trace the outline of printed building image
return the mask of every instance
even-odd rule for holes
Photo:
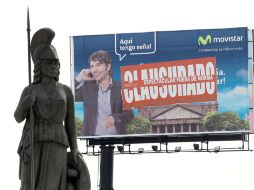
[[[218,111],[218,105],[217,101],[212,103],[204,104],[178,104],[166,106],[155,107],[151,107],[144,109],[140,110],[140,115],[144,117],[149,120],[150,120],[151,124],[150,133],[169,133],[192,132],[200,132],[204,131],[202,125],[202,120],[205,115],[209,112]]]

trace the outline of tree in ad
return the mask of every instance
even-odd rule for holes
[[[244,130],[248,130],[249,123],[246,121],[240,118],[239,115],[233,112],[225,112],[221,113],[217,112],[210,112],[206,114],[206,116],[202,119],[202,123],[205,131],[233,131]]]
[[[150,121],[147,119],[141,116],[138,116],[134,118],[130,124],[128,124],[127,128],[128,134],[143,134],[150,133]]]

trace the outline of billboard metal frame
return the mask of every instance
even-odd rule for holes
[[[86,151],[82,154],[92,155],[96,156],[101,154],[101,150],[96,150],[96,146],[102,147],[103,146],[107,146],[111,147],[116,145],[118,149],[114,151],[114,154],[128,154],[151,153],[169,153],[180,152],[174,149],[170,149],[168,145],[175,143],[199,143],[199,148],[193,149],[182,149],[181,152],[215,152],[219,150],[217,150],[208,145],[212,142],[219,141],[236,141],[241,142],[241,146],[221,148],[219,151],[245,151],[250,151],[249,143],[249,139],[250,131],[233,131],[231,132],[215,132],[193,133],[181,133],[171,134],[149,135],[143,135],[141,136],[137,135],[129,136],[101,137],[77,137],[81,141],[86,141]],[[135,144],[143,144],[154,143],[158,150],[132,150],[131,146]]]
[[[114,154],[131,154],[154,153],[167,153],[190,152],[212,152],[219,153],[217,152],[242,151],[252,151],[250,148],[249,137],[251,133],[248,131],[233,131],[231,132],[217,132],[195,133],[186,133],[159,135],[144,135],[140,136],[136,135],[130,136],[102,137],[77,137],[81,141],[86,141],[86,152],[81,153],[87,155],[100,157],[100,181],[99,186],[100,190],[113,190],[113,176]],[[209,147],[209,143],[215,141],[237,141],[241,143],[241,146],[237,146],[224,147],[217,146],[213,148]],[[134,144],[142,144],[145,143],[155,143],[159,144],[159,147],[155,145],[152,146],[152,150],[145,150],[144,148],[140,148],[137,150],[132,150],[131,147]],[[200,143],[198,144],[193,144],[193,149],[182,149],[181,146],[176,146],[175,149],[169,149],[168,146],[171,143],[192,143]],[[117,151],[115,148],[117,145]],[[127,150],[124,148],[127,147]],[[97,145],[97,149],[95,149]]]

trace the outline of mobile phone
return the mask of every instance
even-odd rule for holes
[[[91,78],[93,78],[93,74],[90,72],[89,74],[88,72],[88,77]]]

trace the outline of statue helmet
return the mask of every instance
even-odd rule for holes
[[[32,58],[34,63],[42,59],[55,60],[59,60],[57,52],[55,48],[51,44],[52,41],[55,35],[55,33],[52,29],[48,28],[43,28],[39,30],[33,35],[31,43],[31,52]]]

